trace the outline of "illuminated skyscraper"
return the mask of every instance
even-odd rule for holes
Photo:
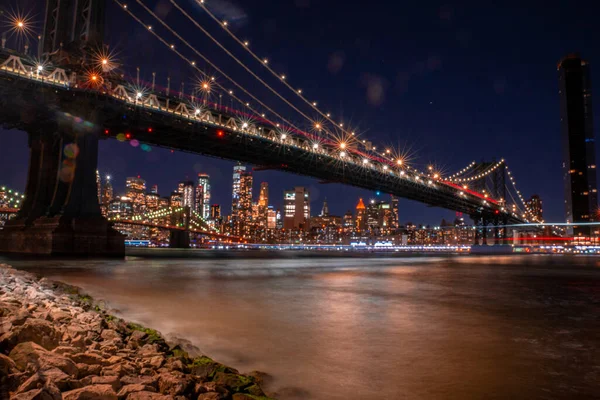
[[[169,200],[169,206],[172,207],[181,207],[183,204],[183,198],[182,194],[178,191],[175,191],[171,193]]]
[[[111,182],[111,177],[106,175],[106,179],[103,188],[101,204],[101,210],[103,215],[106,216],[108,213],[108,209],[109,203],[113,200],[114,196],[113,189]]]
[[[558,64],[563,156],[563,169],[566,222],[593,222],[598,206],[595,154],[595,139],[593,130],[590,70],[589,64],[576,55],[569,55],[561,60]],[[589,236],[591,231],[589,226],[580,226],[573,229],[575,235]]]
[[[156,184],[151,187],[150,193],[157,194],[158,194],[158,184],[157,186]]]
[[[392,217],[390,229],[395,230],[399,228],[399,198],[393,195],[391,195],[391,215]]]
[[[284,229],[293,230],[308,230],[308,221],[310,217],[310,197],[307,189],[303,187],[297,187],[293,190],[287,191],[284,192],[284,220],[283,225]]]
[[[527,208],[528,208],[531,213],[531,216],[537,220],[538,221],[543,221],[543,204],[541,198],[537,195],[533,195],[530,199],[526,201]]]
[[[329,216],[329,211],[328,207],[327,200],[325,197],[323,204],[322,210],[320,216],[325,216],[323,217]]]
[[[195,205],[195,190],[193,181],[181,181],[178,186],[178,191],[182,197],[182,206],[187,207],[194,209]]]
[[[362,198],[360,198],[358,203],[356,207],[356,217],[354,225],[355,230],[358,232],[363,232],[366,228],[366,208]]]
[[[98,170],[96,170],[96,181],[97,189],[98,203],[101,204],[102,204],[102,187],[101,178]]]
[[[233,169],[233,177],[232,200],[232,216],[235,211],[239,206],[240,184],[241,174],[246,171],[246,167],[238,163]]]
[[[196,190],[196,211],[201,214],[204,219],[206,220],[210,219],[211,215],[210,209],[211,191],[209,175],[201,173],[198,174]]]
[[[126,197],[131,199],[133,208],[133,213],[136,214],[145,212],[146,181],[138,176],[139,177],[128,177],[126,180]]]
[[[158,209],[159,209],[159,207],[160,197],[158,193],[155,193],[151,192],[146,194],[146,207],[148,211],[154,211]]]
[[[232,231],[235,236],[249,237],[251,233],[252,223],[252,176],[251,172],[243,171],[239,173],[239,179],[237,196],[234,195],[234,199],[237,199],[236,207],[232,211]]]
[[[220,205],[218,204],[213,204],[211,207],[211,212],[210,219],[213,220],[217,220],[221,218],[221,212]]]

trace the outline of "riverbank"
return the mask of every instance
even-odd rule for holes
[[[111,314],[101,301],[96,301],[76,287],[38,277],[30,273],[16,270],[5,264],[0,264],[0,399],[32,400],[123,399],[129,400],[146,399],[160,400],[175,399],[214,400],[269,400],[261,388],[265,374],[257,372],[246,375],[211,359],[190,343],[180,340],[175,342],[167,341],[159,332],[119,318]]]

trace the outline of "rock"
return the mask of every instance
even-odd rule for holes
[[[71,355],[79,352],[79,349],[75,348],[76,347],[64,346],[60,346],[51,351],[54,353],[62,355]]]
[[[63,393],[63,399],[66,400],[118,400],[117,396],[111,385],[105,384],[107,385],[92,385],[70,391]]]
[[[172,358],[168,358],[166,362],[165,366],[168,370],[173,371],[182,371],[184,370],[184,366],[183,362],[179,359]]]
[[[120,378],[121,385],[125,385],[140,384],[152,387],[156,389],[157,385],[158,377],[154,376],[124,376]]]
[[[31,314],[27,311],[22,309],[14,313],[11,317],[10,315],[9,321],[15,326],[19,326],[23,324],[27,321],[27,319],[31,317]]]
[[[258,384],[253,384],[245,389],[246,392],[252,395],[259,396],[265,396],[265,394],[261,388]]]
[[[136,368],[131,363],[127,362],[122,362],[124,363],[112,365],[107,367],[104,367],[101,374],[107,376],[116,376],[121,377],[127,375],[132,375],[137,372]]]
[[[253,378],[248,377],[243,375],[234,374],[222,372],[217,372],[214,376],[213,381],[218,384],[225,386],[232,389],[236,392],[241,391],[246,387],[254,384]]]
[[[159,394],[157,393],[147,391],[143,391],[141,392],[135,392],[128,395],[126,399],[129,400],[172,400],[175,398],[172,396]]]
[[[96,376],[91,378],[91,381],[92,385],[96,385],[107,384],[111,385],[114,391],[117,392],[121,388],[121,384],[118,376]]]
[[[102,370],[102,366],[97,364],[93,365],[84,364],[80,363],[81,364],[76,364],[77,367],[79,372],[78,374],[78,378],[80,379],[91,375],[100,375]]]
[[[73,376],[77,376],[78,371],[74,362],[67,358],[58,354],[52,353],[46,350],[42,347],[32,342],[28,342],[24,343],[21,343],[14,347],[9,356],[15,363],[19,370],[24,371],[30,363],[35,366],[35,370],[40,370],[42,371],[57,368],[69,375]]]
[[[33,374],[32,376],[19,386],[17,393],[22,393],[39,388],[47,384],[53,384],[61,391],[69,389],[69,384],[70,376],[57,368],[53,368],[45,371],[39,371]]]
[[[43,320],[29,318],[23,325],[14,327],[11,331],[3,335],[0,339],[0,352],[6,353],[12,350],[17,344],[25,342],[33,342],[48,350],[52,350],[58,346],[61,334],[50,322]]]
[[[216,392],[220,394],[224,397],[228,397],[230,392],[229,391],[226,387],[222,385],[215,382],[205,382],[199,384],[199,387],[196,387],[196,393],[206,392],[208,393],[212,392]]]
[[[17,368],[17,366],[13,360],[7,356],[0,354],[0,377],[9,375],[10,374],[16,372]]]
[[[19,394],[11,398],[11,400],[61,400],[62,396],[60,392],[56,387],[52,385],[47,386],[39,389],[35,389],[24,393]]]
[[[0,337],[11,330],[13,326],[12,321],[11,323],[8,319],[4,319],[0,321]]]
[[[100,336],[103,340],[108,341],[115,340],[122,341],[122,338],[120,334],[114,330],[110,329],[104,329],[101,334]]]
[[[174,395],[180,395],[185,394],[192,391],[193,384],[190,377],[186,376],[183,374],[170,373],[166,372],[159,375],[158,380],[158,388],[160,393]]]
[[[108,365],[108,362],[100,355],[88,351],[84,353],[78,353],[70,356],[71,359],[76,363],[91,365]]]
[[[137,392],[155,392],[155,389],[153,387],[141,384],[133,384],[129,385],[123,386],[117,395],[120,398],[126,398],[129,394]]]
[[[159,355],[160,356],[155,356],[150,358],[147,363],[151,366],[150,367],[157,369],[161,367],[163,364],[165,360],[164,357]]]
[[[237,393],[232,396],[232,400],[255,400],[256,398],[247,394],[239,393]]]

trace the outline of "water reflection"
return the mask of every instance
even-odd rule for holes
[[[123,261],[10,262],[14,265],[33,270],[50,277],[84,287],[94,296],[105,299],[125,317],[191,340],[207,354],[245,371],[256,369],[270,372],[276,377],[271,388],[283,399],[372,399],[557,398],[594,397],[600,374],[600,271],[597,258],[491,257],[425,258],[389,259],[286,259],[280,260],[130,259]]]

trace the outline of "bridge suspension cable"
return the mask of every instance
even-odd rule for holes
[[[448,176],[447,180],[453,181],[456,178],[466,173],[477,164],[476,163],[475,160],[468,165],[462,169],[453,174],[449,176]]]
[[[315,121],[301,110],[298,108],[271,86],[255,73],[245,64],[216,39],[173,0],[171,2],[180,12],[217,45],[229,56],[233,59],[250,74],[289,106],[309,121],[310,121],[311,125],[315,123]],[[141,3],[141,0],[137,0],[143,7],[147,9],[147,7]]]
[[[330,113],[326,113],[319,109],[316,102],[312,102],[302,95],[302,90],[294,88],[285,78],[285,75],[279,74],[270,67],[267,59],[261,58],[254,52],[250,48],[248,41],[243,41],[230,30],[227,28],[227,24],[219,20],[208,8],[204,0],[199,0],[200,5],[212,19],[251,55],[255,59],[274,76],[277,78],[288,88],[304,102],[310,107],[335,126],[342,128],[343,126],[335,122],[331,117]],[[180,8],[174,0],[169,0],[178,8]],[[351,132],[346,131],[346,134],[350,134]]]
[[[175,36],[200,57],[231,82],[237,87],[276,116],[293,128],[299,132],[303,131],[276,112],[253,95],[225,73],[207,58],[197,50],[159,18],[154,13],[150,11],[153,16],[166,28],[172,32]],[[166,46],[176,53],[178,56],[189,64],[202,75],[205,79],[209,79],[208,75],[203,71],[197,67],[195,62],[185,56],[160,36],[153,29],[147,29],[150,33],[158,39]],[[118,0],[112,0],[116,3],[141,25],[147,28],[149,26],[140,19],[124,4],[123,4]],[[221,85],[215,82],[216,85],[228,93],[241,104],[247,106],[247,103],[235,96],[231,90],[228,90]],[[258,118],[263,118],[262,115],[258,113],[258,111],[251,108]]]
[[[462,178],[463,177],[449,178],[448,180],[452,181],[453,182],[469,182],[485,178],[493,172],[498,168],[505,163],[503,158],[502,160],[496,163],[489,166],[485,170],[474,175]]]

